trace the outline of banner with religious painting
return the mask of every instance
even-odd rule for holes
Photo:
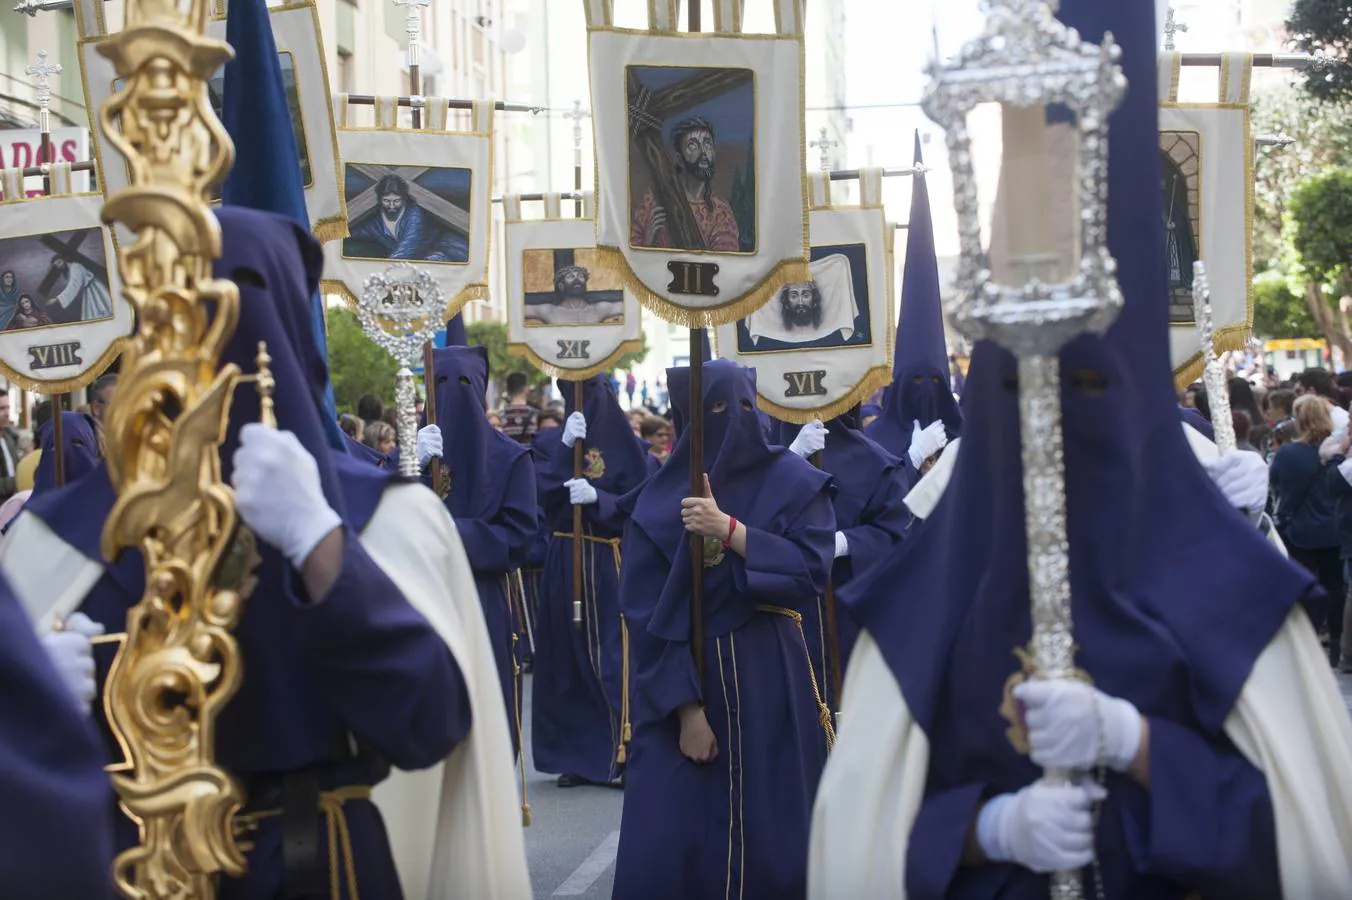
[[[70,391],[85,386],[99,376],[120,352],[120,339],[130,333],[134,322],[134,309],[122,295],[113,237],[101,223],[103,197],[97,193],[71,193],[70,163],[52,165],[50,176],[52,191],[48,196],[24,197],[22,169],[4,169],[0,174],[7,200],[0,202],[0,374],[24,388],[48,393]]]
[[[298,147],[311,229],[318,240],[326,242],[347,236],[347,221],[325,52],[315,0],[300,0],[268,9]],[[121,85],[110,61],[97,52],[96,45],[107,32],[102,0],[82,0],[77,6],[77,24],[84,93],[88,109],[99,109]],[[125,158],[96,125],[90,131],[106,197],[130,185],[130,174]],[[215,0],[207,31],[209,37],[226,40],[226,0]],[[224,66],[207,83],[211,101],[218,117],[223,113]],[[131,234],[118,225],[120,239],[129,239]]]
[[[767,303],[737,321],[721,325],[716,330],[717,355],[757,369],[758,405],[777,419],[802,424],[817,418],[831,419],[863,401],[891,380],[890,324],[894,319],[889,287],[887,221],[882,204],[882,168],[861,169],[859,206],[835,206],[831,201],[829,173],[810,174],[810,280],[785,284]]]
[[[348,237],[325,246],[325,289],[342,294],[354,305],[368,277],[384,272],[394,262],[408,263],[433,277],[446,299],[447,320],[471,300],[486,299],[489,252],[493,101],[477,101],[463,115],[465,131],[450,130],[454,114],[445,98],[427,98],[424,129],[400,128],[396,96],[375,97],[374,127],[357,125],[345,93],[334,97],[348,221]]]
[[[1216,103],[1179,103],[1180,54],[1170,51],[1160,56],[1160,143],[1170,298],[1170,342],[1176,382],[1181,388],[1200,377],[1203,365],[1193,310],[1193,262],[1204,261],[1209,279],[1217,352],[1241,349],[1251,334],[1253,318],[1252,264],[1254,145],[1250,116],[1251,53],[1223,53]]]
[[[803,75],[803,11],[800,0],[774,0],[776,27],[774,34],[742,34],[740,0],[722,0],[715,4],[715,32],[692,35],[676,32],[678,0],[651,0],[648,31],[614,27],[613,0],[584,0],[588,24],[590,77],[597,162],[597,244],[604,264],[620,272],[643,305],[670,321],[692,326],[712,326],[742,318],[775,295],[784,284],[807,279],[807,217],[804,176]]]
[[[525,358],[552,375],[570,380],[583,380],[608,369],[624,354],[641,349],[641,312],[636,298],[616,272],[599,265],[595,239],[595,194],[584,193],[582,217],[562,218],[562,196],[556,193],[544,195],[544,218],[524,219],[521,198],[510,195],[504,198],[507,270],[508,352]]]

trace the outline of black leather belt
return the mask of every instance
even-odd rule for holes
[[[329,892],[327,873],[322,863],[319,818],[320,772],[316,769],[306,769],[291,773],[282,778],[282,805],[281,814],[283,874],[283,900],[321,896]]]

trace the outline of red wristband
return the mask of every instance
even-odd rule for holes
[[[729,518],[730,522],[727,536],[723,543],[724,547],[729,546],[735,532],[737,525],[737,519],[731,515]]]

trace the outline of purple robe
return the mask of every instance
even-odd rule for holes
[[[215,264],[215,277],[232,277],[241,289],[241,318],[223,358],[251,371],[259,341],[267,341],[277,385],[274,397],[279,427],[293,432],[316,459],[326,499],[344,520],[345,548],[342,571],[326,597],[307,597],[301,577],[276,551],[262,544],[258,582],[235,632],[244,662],[244,681],[218,719],[216,749],[220,763],[241,779],[249,798],[244,813],[278,808],[287,785],[312,776],[321,790],[379,783],[393,767],[421,769],[443,760],[468,732],[471,718],[468,695],[459,667],[440,637],[361,547],[357,535],[369,521],[384,489],[394,478],[329,447],[319,411],[327,371],[310,329],[308,302],[322,267],[322,251],[303,228],[280,216],[225,207],[216,211],[222,227],[224,256]],[[102,463],[78,483],[32,499],[24,513],[38,516],[58,535],[92,560],[100,560],[99,535],[115,495]],[[398,899],[402,896],[381,817],[369,800],[344,803],[360,896]],[[221,900],[281,899],[287,870],[280,817],[273,815],[252,832],[247,876],[221,881]],[[125,550],[90,591],[80,609],[112,633],[124,631],[127,610],[142,597],[145,569],[138,550]],[[241,425],[259,419],[259,396],[248,388],[235,391],[221,455],[226,481]],[[313,816],[318,854],[318,895],[327,896],[328,852],[324,816],[316,809]],[[130,820],[118,816],[120,846],[136,840]],[[113,654],[95,648],[101,684]]]
[[[1086,871],[1085,895],[1117,900],[1180,900],[1195,891],[1208,898],[1263,900],[1281,896],[1271,799],[1263,776],[1230,741],[1223,727],[1256,660],[1312,584],[1229,505],[1199,467],[1180,429],[1168,355],[1167,295],[1156,133],[1156,35],[1152,5],[1064,0],[1058,17],[1096,44],[1109,29],[1123,48],[1122,65],[1130,88],[1111,122],[1108,234],[1125,306],[1105,337],[1080,337],[1060,353],[1071,593],[1078,662],[1102,692],[1131,701],[1149,722],[1150,791],[1110,771],[1095,838],[1101,884]],[[880,648],[931,751],[924,799],[912,829],[905,862],[907,896],[915,900],[1043,900],[1049,879],[1016,865],[961,865],[964,843],[984,798],[1021,789],[1040,777],[1039,769],[1012,749],[1000,709],[1005,681],[1020,665],[1010,651],[1029,642],[1030,624],[1015,362],[1004,350],[980,342],[969,371],[962,450],[947,491],[892,573],[890,588],[863,597],[855,609]]]
[[[915,421],[923,428],[938,420],[943,420],[950,441],[959,434],[963,417],[953,396],[942,317],[940,284],[926,178],[920,175],[914,182],[901,302],[897,325],[892,384],[884,394],[881,413],[865,430],[865,434],[903,462],[910,485],[919,477],[908,456]],[[915,163],[923,164],[919,134],[915,138]]]
[[[0,883],[7,898],[111,898],[112,828],[115,801],[104,765],[106,760],[93,725],[53,667],[48,654],[33,635],[32,626],[6,581],[0,578],[0,684],[4,684],[4,701],[0,703],[0,793],[5,807],[0,818]]]
[[[851,412],[827,422],[828,434],[826,446],[821,455],[822,470],[831,473],[834,489],[832,500],[838,531],[844,533],[849,545],[849,555],[834,560],[830,576],[835,602],[842,679],[859,630],[842,598],[853,580],[872,567],[885,564],[906,537],[913,518],[903,501],[907,492],[906,476],[902,463],[857,429],[858,415]],[[829,658],[824,597],[804,611],[804,630],[822,696],[833,710],[839,710],[839,698],[834,695]],[[769,440],[787,446],[797,434],[798,426],[775,421]]]
[[[747,527],[746,559],[729,550],[703,573],[705,675],[698,677],[690,650],[690,543],[680,517],[680,502],[689,493],[689,433],[684,431],[666,467],[624,503],[635,508],[625,539],[621,599],[630,634],[634,725],[613,897],[617,900],[735,896],[753,900],[791,900],[805,895],[807,842],[811,809],[827,749],[826,727],[831,715],[819,698],[802,630],[801,613],[813,606],[824,587],[831,562],[835,524],[828,476],[784,448],[768,446],[755,410],[754,372],[719,360],[704,366],[704,455],[713,494],[722,510]],[[689,702],[703,704],[718,745],[719,756],[708,766],[692,763],[680,753],[678,709]],[[684,404],[689,393],[688,369],[667,371],[673,399]]]
[[[88,414],[74,412],[62,412],[62,433],[64,465],[64,483],[68,484],[77,480],[93,469],[100,457],[98,441],[93,420]],[[47,421],[39,430],[37,437],[41,454],[34,477],[33,495],[37,495],[56,489],[55,432],[52,421]]]
[[[542,772],[575,775],[597,783],[615,779],[622,771],[617,759],[624,732],[624,655],[619,600],[620,540],[626,517],[616,501],[644,481],[651,469],[644,444],[635,437],[607,376],[601,375],[583,382],[583,413],[587,420],[583,472],[599,496],[597,503],[583,506],[583,581],[582,624],[573,623],[573,508],[564,482],[572,479],[574,450],[563,445],[561,428],[538,433],[534,442],[540,508],[549,534],[540,589],[532,690],[532,745],[535,767]],[[560,383],[569,415],[575,410],[572,383]]]
[[[505,703],[514,754],[520,750],[522,684],[517,659],[518,642],[524,639],[509,580],[525,560],[537,530],[536,480],[530,450],[491,427],[485,415],[485,394],[488,375],[487,351],[482,347],[449,347],[434,352],[435,392],[438,422],[445,440],[443,464],[449,467],[452,489],[444,501],[454,520],[471,565],[489,633]]]

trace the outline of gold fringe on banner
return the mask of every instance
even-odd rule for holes
[[[1229,326],[1216,332],[1213,339],[1216,354],[1243,350],[1249,341],[1251,328],[1247,324]],[[1174,381],[1177,392],[1181,394],[1187,387],[1201,378],[1205,363],[1200,349],[1174,371]]]
[[[459,314],[468,303],[475,301],[487,301],[492,296],[489,287],[482,283],[468,284],[459,291],[446,307],[444,321],[449,322],[455,315]],[[326,279],[320,281],[320,288],[322,292],[340,296],[346,308],[353,313],[357,312],[358,299],[348,288],[344,282]]]
[[[351,233],[345,213],[314,222],[312,229],[313,235],[321,244],[348,237]]]
[[[509,355],[525,358],[533,365],[552,377],[567,381],[583,381],[608,370],[625,354],[641,351],[643,344],[641,338],[621,342],[617,349],[602,360],[584,369],[564,369],[542,358],[525,343],[507,343],[506,350]]]
[[[817,419],[827,421],[843,414],[868,399],[877,390],[892,383],[892,374],[889,367],[875,366],[843,397],[825,406],[812,409],[798,409],[781,406],[758,393],[757,404],[759,408],[775,418],[791,424],[804,425]]]
[[[710,328],[740,320],[767,303],[784,285],[813,280],[807,262],[801,259],[784,260],[775,265],[765,278],[739,299],[723,306],[697,309],[682,307],[649,290],[633,271],[623,253],[616,248],[597,245],[597,268],[621,279],[627,289],[634,293],[642,306],[665,321],[687,328]]]

